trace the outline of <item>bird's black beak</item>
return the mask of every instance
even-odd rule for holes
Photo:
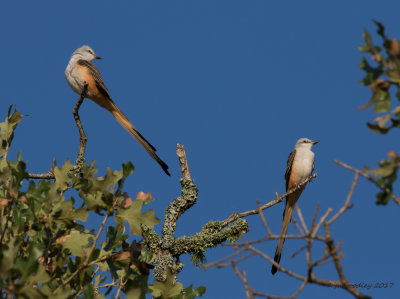
[[[95,55],[95,59],[102,59],[102,57],[96,56]]]
[[[320,142],[318,141],[312,141],[311,143],[314,145]]]

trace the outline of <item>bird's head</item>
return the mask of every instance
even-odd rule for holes
[[[295,147],[295,149],[304,148],[310,149],[310,151],[312,147],[320,141],[313,141],[307,138],[301,138],[296,142]]]
[[[101,57],[97,56],[93,50],[90,46],[85,45],[81,47],[77,49],[76,49],[72,56],[75,56],[79,58],[90,62],[91,61],[95,59],[101,59]]]

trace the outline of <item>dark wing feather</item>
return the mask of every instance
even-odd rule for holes
[[[111,99],[110,95],[102,79],[99,71],[96,66],[89,62],[90,61],[82,60],[78,60],[78,64],[79,64],[88,68],[91,74],[94,78],[96,83],[96,85],[100,92],[107,96],[110,100]]]
[[[288,190],[288,188],[289,180],[292,168],[293,161],[295,156],[296,150],[293,150],[289,155],[287,162],[287,165],[285,173],[286,189],[287,192]]]

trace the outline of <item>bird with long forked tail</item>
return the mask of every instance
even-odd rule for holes
[[[91,63],[94,59],[102,59],[96,55],[91,47],[87,46],[82,46],[76,50],[72,55],[65,71],[66,79],[73,90],[81,96],[85,85],[87,85],[87,90],[85,96],[109,111],[112,115],[138,142],[146,151],[161,167],[166,174],[170,176],[168,169],[168,165],[157,156],[155,147],[148,142],[133,125],[112,100],[108,91],[96,66]]]

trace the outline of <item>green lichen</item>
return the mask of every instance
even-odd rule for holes
[[[204,253],[208,247],[209,248],[215,247],[223,242],[228,241],[233,242],[237,240],[243,233],[247,233],[249,231],[249,227],[247,221],[243,219],[238,219],[235,223],[225,228],[222,227],[222,222],[216,221],[211,221],[204,225],[201,231],[193,236],[189,237],[184,236],[177,239],[172,249],[172,253],[177,256],[187,253],[192,254],[192,263],[197,266],[202,265],[205,261]]]

